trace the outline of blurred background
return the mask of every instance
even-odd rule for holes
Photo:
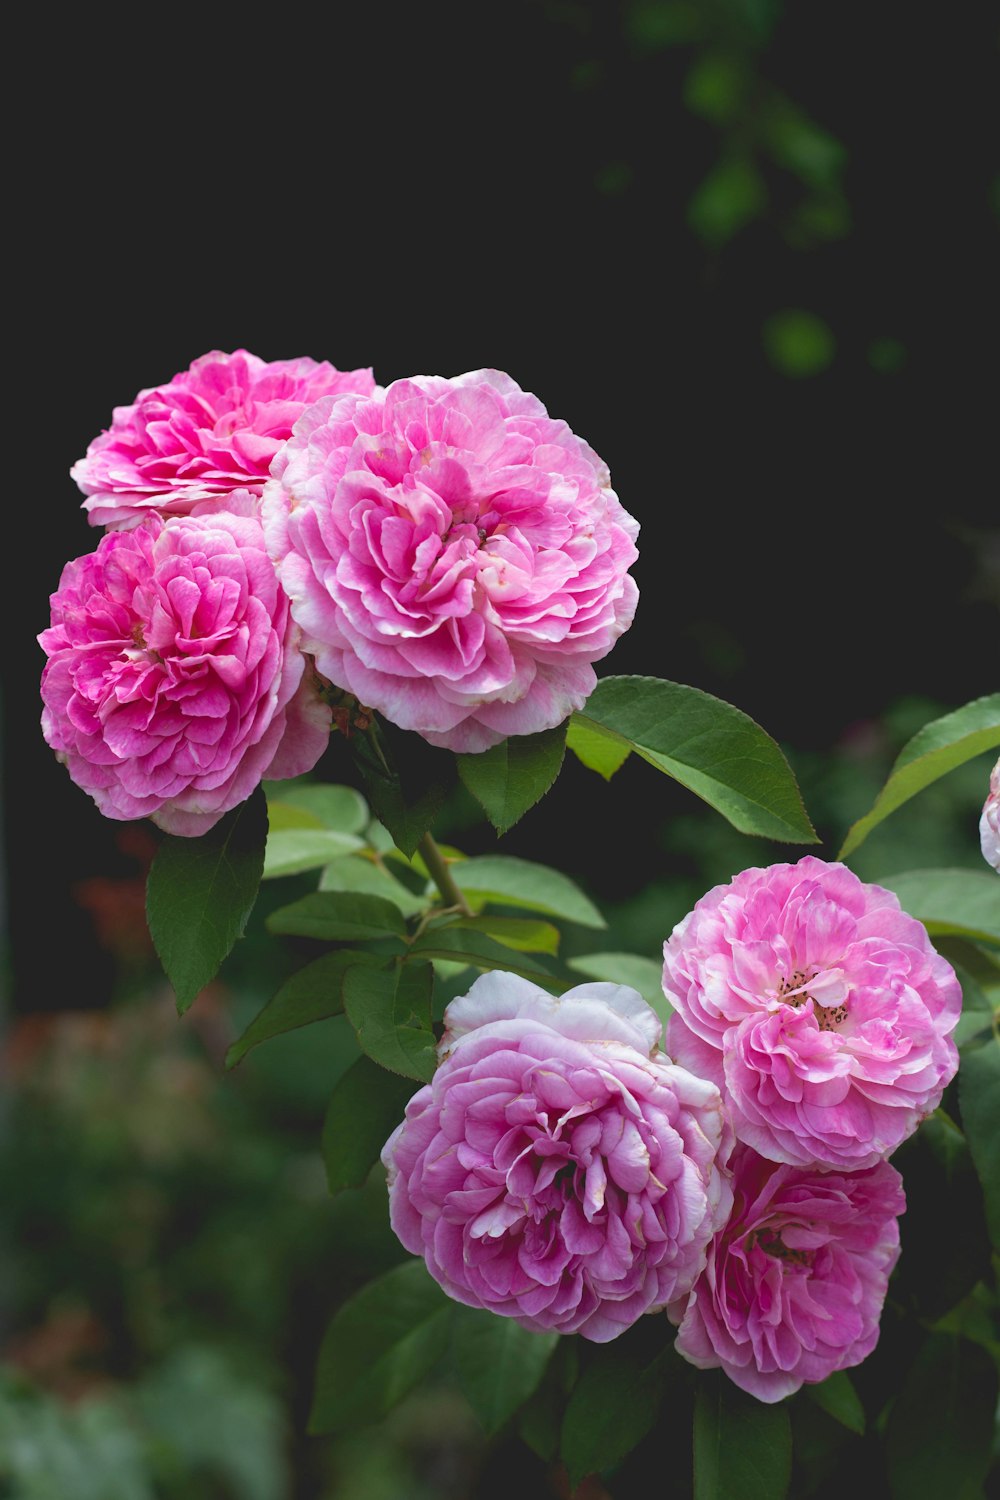
[[[28,23],[20,56],[22,110],[11,164],[17,268],[8,297],[15,329],[16,516],[31,518],[31,545],[18,547],[3,685],[6,988],[2,1162],[5,1238],[0,1249],[0,1495],[5,1500],[389,1500],[530,1492],[545,1467],[515,1435],[487,1451],[458,1392],[428,1389],[397,1411],[387,1441],[306,1439],[304,1429],[318,1338],[343,1292],[402,1254],[386,1230],[381,1185],[328,1199],[317,1148],[325,1099],[350,1053],[336,1023],[270,1044],[227,1077],[224,1049],[280,981],[289,962],[254,917],[249,936],[182,1024],[144,936],[143,877],[155,845],[148,826],[107,823],[45,748],[38,726],[39,632],[63,563],[97,545],[67,471],[120,405],[213,348],[372,366],[377,379],[502,367],[599,451],[624,505],[641,523],[637,622],[598,671],[656,675],[706,688],[751,713],[785,748],[830,859],[847,825],[868,807],[900,746],[925,722],[999,684],[1000,548],[996,477],[997,230],[1000,213],[995,12],[970,2],[947,9],[782,0],[511,0],[496,9],[432,6],[348,20],[289,6],[259,30],[213,12],[189,13],[142,42],[87,10],[67,17],[56,36]],[[711,883],[796,852],[739,837],[681,788],[632,761],[607,788],[575,763],[500,848],[571,872],[609,916],[607,946],[655,956],[671,927]],[[990,767],[981,757],[876,833],[852,863],[867,880],[914,863],[981,866],[975,829]],[[496,846],[467,801],[454,796],[436,830],[471,854]],[[354,780],[332,745],[323,774]]]

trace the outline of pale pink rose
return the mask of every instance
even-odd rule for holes
[[[262,505],[268,544],[320,672],[394,723],[438,745],[460,751],[482,751],[510,734],[524,735],[555,726],[583,704],[597,682],[592,663],[605,655],[633,618],[638,589],[627,571],[636,558],[637,523],[622,509],[598,455],[504,373],[484,369],[455,378],[421,377],[398,381],[373,397],[326,397],[304,415],[273,467]]]
[[[339,372],[331,364],[306,358],[267,362],[241,348],[230,354],[216,351],[203,356],[162,386],[140,391],[132,405],[114,408],[112,427],[92,441],[85,457],[72,466],[71,475],[87,498],[84,502],[91,524],[118,527],[133,525],[154,510],[166,515],[187,514],[199,503],[225,504],[225,497],[235,489],[248,489],[260,495],[272,460],[304,409],[323,395],[352,391],[369,394],[376,386],[370,369]]]
[[[923,925],[900,910],[897,896],[877,885],[863,883],[844,865],[806,856],[797,863],[749,869],[710,891],[677,926],[664,946],[663,990],[675,1009],[668,1028],[668,1047],[676,1060],[720,1084],[738,1137],[766,1157],[796,1165],[848,1170],[869,1167],[893,1151],[936,1108],[959,1063],[951,1035],[960,1013],[961,991],[952,967],[933,949]]]
[[[43,734],[76,783],[89,793],[106,816],[126,820],[148,816],[169,833],[194,836],[210,829],[225,812],[244,801],[265,776],[280,779],[309,771],[327,745],[330,716],[298,645],[298,634],[265,548],[254,495],[237,491],[229,500],[235,509],[166,520],[154,515],[136,529],[106,533],[95,552],[68,563],[52,600],[52,625],[38,637],[49,659],[42,674]]]
[[[890,1274],[899,1256],[898,1216],[906,1210],[901,1176],[888,1162],[854,1173],[822,1173],[769,1162],[741,1144],[732,1155],[734,1203],[730,1219],[710,1245],[706,1266],[689,1297],[672,1302],[667,1313],[679,1327],[676,1350],[699,1369],[721,1367],[734,1384],[768,1404],[863,1361],[875,1346]]]
[[[639,1317],[689,1290],[704,1263],[707,1243],[726,1218],[732,1201],[724,1162],[732,1143],[716,1087],[676,1066],[657,1048],[662,1029],[656,1015],[633,989],[606,983],[584,983],[556,999],[521,978],[499,971],[482,976],[448,1007],[434,1080],[415,1095],[381,1155],[388,1172],[391,1224],[406,1249],[423,1256],[431,1274],[456,1301],[512,1317],[526,1329],[577,1332],[598,1343],[614,1339]]]
[[[984,857],[994,870],[1000,871],[1000,758],[991,772],[989,792],[982,810],[979,828],[981,848]]]

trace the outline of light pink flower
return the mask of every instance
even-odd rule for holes
[[[267,362],[242,349],[229,354],[216,351],[202,356],[163,386],[140,391],[133,405],[114,408],[112,427],[92,441],[85,457],[74,465],[70,474],[88,498],[83,502],[92,525],[131,526],[154,510],[166,515],[188,513],[199,503],[224,504],[224,497],[236,488],[261,493],[272,460],[305,407],[324,395],[352,391],[368,394],[375,388],[371,369],[338,372],[331,364],[306,358]]]
[[[682,1064],[715,1080],[723,1090],[737,1137],[772,1160],[831,1169],[865,1169],[893,1151],[937,1105],[959,1062],[951,1033],[960,1014],[961,992],[952,967],[933,949],[923,925],[903,912],[893,892],[863,882],[844,865],[806,856],[797,863],[749,869],[710,891],[677,926],[664,946],[663,989],[675,1009],[668,1028],[669,1051]]]
[[[889,1276],[899,1256],[899,1215],[906,1210],[901,1175],[888,1162],[854,1173],[823,1173],[771,1163],[741,1144],[732,1155],[734,1202],[731,1217],[710,1246],[706,1266],[689,1297],[672,1302],[667,1314],[679,1327],[675,1348],[699,1369],[721,1367],[734,1383],[763,1402],[775,1403],[807,1383],[816,1383],[865,1359],[876,1345]]]
[[[984,857],[994,870],[1000,871],[1000,758],[991,772],[989,792],[983,807],[979,826],[981,848]]]
[[[586,700],[597,681],[591,664],[604,656],[632,620],[638,591],[627,570],[636,558],[637,523],[622,509],[598,455],[504,373],[484,369],[452,379],[425,376],[396,382],[375,397],[325,398],[306,413],[273,468],[262,502],[269,547],[320,672],[392,722],[454,751],[482,751],[510,734],[527,734],[557,725]]]
[[[382,1153],[388,1171],[391,1225],[407,1250],[423,1256],[430,1272],[456,1301],[505,1315],[534,1330],[576,1331],[596,1342],[610,1341],[641,1316],[689,1290],[704,1263],[707,1242],[726,1217],[732,1200],[723,1163],[732,1143],[716,1087],[672,1065],[657,1045],[663,1028],[636,991],[609,983],[584,983],[556,999],[523,979],[497,971],[483,976],[446,1010],[439,1065],[431,1084],[419,1090]]]
[[[327,744],[330,716],[298,647],[298,634],[265,548],[254,495],[237,491],[229,500],[235,509],[164,521],[155,515],[133,530],[106,533],[95,552],[68,563],[52,600],[52,625],[38,637],[49,658],[42,675],[43,736],[105,815],[122,820],[148,816],[167,832],[194,836],[210,829],[224,813],[246,799],[264,776],[280,779],[310,770]]]

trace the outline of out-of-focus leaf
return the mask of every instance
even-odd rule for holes
[[[1000,694],[993,694],[976,700],[928,724],[910,739],[898,756],[889,777],[869,812],[851,826],[837,859],[843,859],[856,850],[874,828],[905,802],[948,772],[985,751],[1000,745]],[[1000,907],[1000,892],[996,899]]]
[[[561,1456],[568,1470],[572,1488],[586,1476],[609,1468],[624,1458],[653,1427],[663,1398],[667,1364],[673,1356],[672,1347],[664,1350],[647,1363],[612,1346],[604,1346],[590,1359],[568,1402],[561,1433]]]
[[[325,954],[291,976],[264,1007],[239,1039],[229,1047],[226,1058],[226,1067],[234,1067],[254,1047],[274,1036],[320,1021],[343,1011],[342,985],[344,973],[351,965],[379,962],[373,955],[351,949],[340,949],[332,953]]]
[[[885,1436],[885,1447],[890,1493],[894,1500],[941,1500],[941,1496],[971,1497],[979,1494],[990,1464],[997,1396],[997,1368],[984,1348],[950,1334],[932,1334],[920,1350],[889,1413]]]
[[[575,716],[570,719],[566,740],[567,746],[587,768],[598,773],[608,782],[631,754],[631,745],[599,726],[588,724]]]
[[[911,871],[884,876],[879,883],[895,892],[904,911],[923,922],[930,934],[949,934],[1000,944],[1000,882],[995,874],[987,871],[942,868]]]
[[[452,1324],[452,1358],[461,1388],[488,1436],[494,1435],[537,1388],[558,1341],[558,1335],[529,1332],[507,1317],[500,1317],[488,1311],[458,1306]]]
[[[362,1048],[380,1066],[420,1082],[428,1082],[434,1073],[436,1041],[431,1028],[431,999],[433,972],[429,963],[394,964],[386,968],[361,965],[348,969],[343,980],[344,1007]]]
[[[846,1371],[837,1371],[819,1383],[806,1385],[803,1389],[813,1401],[837,1421],[858,1435],[863,1435],[865,1428],[865,1415],[863,1406]]]
[[[745,70],[742,59],[730,53],[706,52],[694,62],[684,81],[684,102],[693,112],[718,124],[723,124],[730,120],[740,108],[745,84]]]
[[[406,1105],[415,1092],[413,1081],[378,1066],[366,1056],[361,1056],[351,1065],[335,1085],[326,1113],[322,1137],[322,1150],[330,1192],[335,1194],[343,1189],[362,1185],[391,1133],[403,1119]]]
[[[492,913],[468,918],[457,918],[449,924],[450,930],[457,929],[484,933],[510,948],[517,951],[546,953],[554,956],[558,953],[560,934],[557,928],[548,922],[501,916]]]
[[[791,1435],[788,1413],[784,1406],[759,1402],[714,1370],[701,1378],[696,1395],[693,1435],[694,1449],[694,1500],[781,1500],[787,1490],[791,1473]]]
[[[382,865],[360,855],[348,855],[333,860],[325,867],[319,883],[320,891],[351,891],[377,896],[389,901],[407,917],[427,909],[429,900],[412,892],[398,880]]]
[[[561,725],[535,734],[510,737],[482,753],[457,755],[457,765],[460,778],[482,807],[499,834],[506,833],[549,790],[559,773],[565,751],[566,725]]]
[[[407,928],[402,913],[390,901],[378,896],[343,891],[313,893],[270,914],[265,924],[271,933],[307,937],[329,941],[369,940],[390,936],[404,937]]]
[[[146,908],[149,931],[166,974],[175,991],[178,1009],[182,1014],[214,976],[242,934],[255,903],[263,869],[267,824],[266,802],[259,786],[247,801],[225,815],[212,829],[196,838],[166,836],[156,855],[147,879]]]
[[[740,155],[724,158],[716,164],[702,181],[688,204],[687,221],[692,228],[709,246],[720,247],[763,212],[767,199],[764,183],[752,159]]]
[[[794,379],[819,374],[831,364],[837,343],[829,326],[815,314],[801,309],[785,309],[775,314],[766,321],[763,331],[764,350],[771,363],[782,373]]]
[[[562,990],[565,986],[558,981],[550,970],[521,953],[496,941],[487,934],[469,930],[453,923],[429,928],[411,944],[406,961],[415,960],[439,959],[487,970],[504,970],[523,976],[548,989]]]
[[[364,798],[353,787],[327,784],[301,784],[294,782],[265,782],[269,809],[278,811],[277,817],[272,810],[272,826],[315,826],[350,834],[361,835],[371,815]],[[283,821],[293,809],[312,819],[311,824],[300,823],[295,825]]]
[[[269,832],[265,853],[263,878],[267,879],[285,876],[324,866],[337,857],[349,854],[363,847],[363,841],[356,836],[327,829],[297,828]]]
[[[603,928],[607,925],[598,910],[573,881],[559,871],[540,864],[509,856],[487,855],[450,864],[450,873],[461,891],[479,901],[538,911],[593,928]]]
[[[963,1052],[959,1073],[959,1098],[965,1137],[982,1189],[991,1242],[1000,1252],[1000,1042],[992,1034],[982,1045]]]
[[[422,1260],[409,1260],[369,1283],[339,1309],[325,1335],[319,1357],[314,1401],[307,1428],[314,1434],[343,1431],[380,1421],[438,1363],[448,1346],[453,1303],[430,1276]]]
[[[568,967],[589,978],[627,985],[638,991],[665,1023],[673,1009],[662,990],[662,963],[646,957],[628,953],[602,952],[572,957],[566,961]]]
[[[651,677],[627,676],[602,679],[575,720],[611,733],[660,770],[673,777],[718,810],[738,831],[787,842],[812,843],[819,842],[805,811],[795,778],[780,748],[755,721],[731,705],[697,689]]]

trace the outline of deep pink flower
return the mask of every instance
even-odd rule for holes
[[[197,835],[212,827],[225,812],[246,799],[264,776],[281,779],[310,770],[327,744],[330,716],[298,647],[298,634],[265,548],[254,495],[239,491],[229,498],[235,509],[164,521],[155,515],[133,530],[105,533],[95,552],[67,564],[52,600],[52,625],[38,637],[49,658],[42,675],[43,734],[73,778],[111,819],[148,817],[171,834]]]
[[[202,356],[163,386],[140,391],[132,405],[114,408],[112,427],[96,438],[70,473],[87,498],[83,503],[92,525],[131,526],[155,509],[163,515],[188,514],[200,502],[224,503],[224,497],[235,488],[261,492],[273,458],[305,407],[326,394],[354,391],[369,394],[375,387],[371,369],[338,372],[331,364],[306,358],[267,362],[241,349],[229,354],[216,351]]]
[[[432,743],[461,751],[482,751],[505,737],[553,727],[582,705],[597,682],[592,663],[605,655],[632,620],[638,592],[627,570],[636,558],[637,523],[622,509],[598,455],[504,373],[484,369],[452,379],[421,377],[396,382],[375,397],[324,398],[305,415],[274,466],[262,503],[268,544],[307,644],[324,676],[403,728],[415,730]]]
[[[512,1317],[528,1329],[576,1332],[600,1343],[614,1338],[639,1317],[689,1290],[704,1263],[707,1242],[729,1213],[731,1197],[724,1163],[732,1142],[715,1086],[673,1065],[658,1048],[661,1023],[635,990],[607,983],[584,983],[556,999],[523,979],[499,971],[482,976],[446,1010],[439,1065],[431,1084],[419,1090],[382,1152],[389,1179],[391,1223],[405,1248],[424,1257],[430,1272],[456,1301]]]
[[[1000,758],[991,772],[989,791],[983,807],[979,826],[981,848],[984,857],[994,870],[1000,871]]]
[[[937,1105],[959,1062],[950,1034],[960,1014],[961,992],[952,967],[933,949],[923,925],[901,911],[896,895],[876,885],[863,883],[844,865],[806,856],[797,863],[749,869],[710,891],[677,926],[664,946],[663,988],[676,1011],[668,1027],[668,1048],[678,1061],[720,1084],[738,1137],[771,1159],[798,1165],[851,1170],[870,1166],[893,1151]]]
[[[854,1173],[823,1173],[772,1163],[741,1144],[732,1155],[734,1202],[731,1217],[710,1246],[706,1266],[689,1297],[672,1302],[667,1313],[679,1327],[675,1348],[700,1369],[721,1367],[732,1381],[763,1402],[774,1403],[808,1383],[819,1383],[832,1373],[859,1364],[875,1347],[889,1276],[899,1256],[899,1215],[906,1209],[901,1176],[888,1162]]]

